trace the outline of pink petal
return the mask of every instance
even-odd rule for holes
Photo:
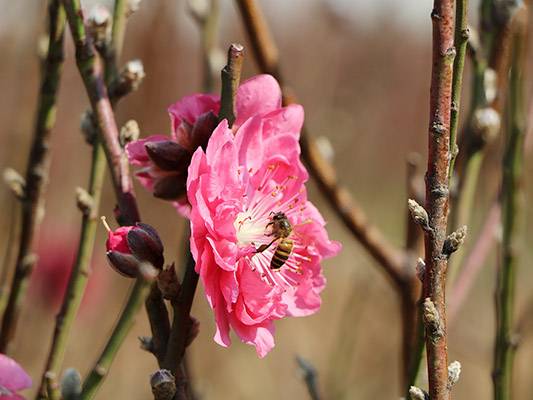
[[[304,110],[302,106],[298,104],[292,104],[286,107],[277,109],[271,112],[264,117],[265,132],[272,134],[289,134],[297,139],[299,139],[301,128],[302,130],[304,119]]]
[[[32,387],[32,381],[30,377],[18,363],[12,359],[3,354],[0,354],[0,386],[5,388],[12,392],[23,390]]]
[[[180,139],[175,135],[179,134],[178,129],[181,123],[185,122],[190,125],[193,125],[199,116],[207,112],[211,111],[216,115],[218,115],[220,105],[219,104],[219,96],[208,94],[194,94],[185,97],[168,108],[172,123],[172,131],[175,139]]]
[[[246,120],[255,115],[264,115],[281,107],[281,90],[277,81],[271,75],[259,75],[249,79],[242,83],[238,89],[236,101],[236,120],[233,128],[241,126]]]
[[[254,345],[256,350],[257,355],[261,358],[265,357],[268,353],[275,346],[274,337],[274,325],[272,321],[268,320],[260,324],[249,326],[243,324],[232,315],[230,315],[230,324],[241,341],[247,344]]]

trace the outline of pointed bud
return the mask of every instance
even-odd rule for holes
[[[157,141],[147,142],[145,145],[146,150],[151,160],[160,168],[166,171],[175,171],[182,172],[187,169],[191,159],[191,153],[179,144],[170,140],[165,140],[163,141]]]
[[[439,340],[444,336],[444,330],[443,323],[433,301],[429,297],[424,300],[423,306],[423,317],[427,332],[433,342],[437,342]]]
[[[145,74],[143,64],[141,60],[134,60],[127,62],[124,68],[121,72],[121,77],[124,81],[131,89],[130,91],[134,91],[138,89],[144,78]]]
[[[411,386],[409,390],[409,393],[411,400],[429,400],[429,396],[426,392],[419,388],[415,386]]]
[[[21,200],[24,198],[25,194],[26,181],[15,169],[11,168],[6,168],[3,173],[3,177],[4,181],[10,190],[15,196],[17,198]]]
[[[501,123],[499,114],[494,108],[490,107],[484,107],[475,111],[473,116],[472,123],[472,128],[483,141],[485,143],[491,142],[492,140],[496,138],[500,130]]]
[[[89,14],[87,24],[88,32],[92,37],[97,48],[105,45],[109,41],[111,32],[111,15],[108,9],[104,5],[98,4],[93,6]]]
[[[410,212],[411,216],[416,224],[420,225],[424,230],[430,230],[429,223],[429,217],[427,211],[413,199],[408,199],[408,208]]]
[[[155,372],[150,378],[150,382],[153,394],[155,400],[171,400],[174,398],[176,391],[176,386],[175,379],[173,375],[169,370],[162,369]]]
[[[150,353],[154,353],[154,347],[153,338],[148,336],[141,336],[139,337],[140,345],[141,349]]]
[[[467,229],[466,224],[456,231],[450,234],[445,240],[443,246],[443,251],[442,249],[443,254],[449,257],[452,253],[456,252],[464,242],[467,233]]]
[[[76,200],[78,209],[86,216],[90,215],[94,207],[94,201],[92,196],[84,189],[80,187],[76,187]]]
[[[186,193],[186,185],[187,177],[185,173],[180,174],[171,175],[157,179],[154,185],[153,193],[155,197],[160,198],[166,200],[175,200],[185,195]]]
[[[129,226],[121,227],[113,231],[109,230],[108,238],[106,244],[108,260],[113,268],[123,275],[130,277],[136,277],[139,275],[141,263],[148,263],[157,269],[161,269],[164,263],[163,252],[163,245],[155,229],[149,225],[142,223],[138,223],[134,226]],[[147,275],[152,275],[148,270]]]
[[[77,400],[81,394],[82,390],[82,384],[81,377],[79,373],[76,369],[70,368],[64,371],[60,386],[61,394],[61,398],[64,400]]]
[[[120,142],[123,147],[129,143],[133,141],[138,140],[140,135],[140,129],[137,121],[133,120],[128,120],[122,127],[120,131]]]
[[[418,258],[416,268],[416,274],[418,279],[422,282],[424,281],[425,272],[426,268],[426,264],[425,262],[422,258]]]
[[[451,389],[458,381],[460,377],[461,371],[461,363],[458,361],[453,361],[448,367],[448,388]]]
[[[176,274],[174,263],[162,271],[161,272],[158,277],[158,286],[162,294],[164,299],[169,300],[176,300],[179,294],[181,286]]]
[[[126,16],[128,17],[139,10],[140,6],[141,0],[128,0],[126,8]]]

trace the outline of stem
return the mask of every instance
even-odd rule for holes
[[[51,346],[44,371],[40,388],[36,399],[43,399],[60,400],[60,390],[58,380],[60,371],[67,347],[70,331],[80,306],[90,273],[90,262],[94,246],[98,220],[98,212],[106,166],[103,148],[97,139],[93,147],[91,170],[88,188],[88,192],[92,198],[92,204],[90,213],[84,213],[82,222],[79,245],[76,260],[70,276],[68,285],[61,309],[56,318],[56,323]]]
[[[221,74],[222,87],[221,92],[221,102],[219,116],[219,121],[226,119],[230,128],[232,126],[236,118],[236,106],[235,106],[237,90],[239,85],[244,55],[244,48],[242,45],[233,43],[229,47],[226,66],[222,69]]]
[[[321,398],[318,388],[317,377],[317,372],[315,367],[308,361],[297,355],[296,358],[297,363],[302,372],[305,383],[311,400],[320,400]]]
[[[90,212],[83,215],[77,258],[71,273],[66,293],[59,313],[56,318],[56,323],[50,349],[37,398],[43,399],[60,400],[60,391],[58,378],[65,354],[71,328],[80,306],[89,277],[90,271],[89,265],[94,247],[103,181],[105,176],[105,153],[98,136],[93,144],[91,168],[88,190],[92,200]],[[114,77],[107,72],[117,68],[113,65],[106,64],[106,77],[107,85]],[[116,104],[120,97],[126,94],[125,92],[112,98],[111,103]],[[105,50],[118,47],[112,42]],[[116,6],[115,13],[125,12]],[[112,60],[104,54],[106,61]]]
[[[525,128],[524,73],[525,54],[526,14],[524,11],[523,18],[517,27],[517,31],[513,34],[512,65],[509,84],[509,125],[507,141],[503,159],[502,194],[502,223],[503,227],[501,264],[498,270],[496,293],[496,313],[497,319],[493,375],[494,395],[494,400],[506,400],[511,399],[513,360],[516,347],[516,340],[514,332],[513,321],[517,260],[517,244],[519,229],[519,222],[522,217],[520,195],[522,183]]]
[[[452,89],[453,63],[455,52],[453,45],[453,0],[435,0],[432,13],[433,29],[433,62],[430,95],[430,117],[428,141],[428,164],[426,176],[426,207],[429,217],[429,228],[425,233],[426,271],[425,269],[423,288],[425,302],[432,302],[437,312],[438,334],[430,326],[426,326],[426,343],[430,399],[435,400],[448,400],[450,396],[448,385],[448,376],[445,293],[447,258],[443,253],[443,247],[446,236],[449,194],[448,183],[450,144],[451,95]]]
[[[157,282],[154,282],[151,287],[150,292],[146,300],[145,305],[149,319],[152,336],[153,352],[157,359],[159,366],[161,366],[166,352],[166,348],[170,333],[170,324],[167,309]]]
[[[456,143],[459,120],[460,103],[461,99],[462,79],[469,33],[467,25],[467,18],[468,0],[456,0],[455,24],[454,43],[457,53],[454,61],[453,68],[452,95],[451,120],[450,125],[450,143],[451,155],[449,171],[449,179],[452,180],[455,160],[459,150]]]
[[[176,378],[177,392],[176,399],[186,398],[184,394],[186,383],[180,367],[185,351],[190,331],[190,313],[199,277],[195,270],[195,263],[188,247],[186,258],[186,268],[178,298],[172,301],[172,306],[174,310],[174,315],[165,357],[161,367],[173,372]]]
[[[28,279],[31,273],[36,260],[33,250],[34,244],[44,212],[43,196],[48,176],[50,162],[48,149],[51,132],[55,124],[56,114],[56,98],[63,62],[63,42],[65,22],[65,16],[58,0],[50,0],[48,8],[49,18],[49,44],[47,56],[44,62],[32,147],[30,152],[26,174],[26,184],[24,196],[22,202],[21,233],[16,264],[8,301],[3,317],[0,334],[0,353],[6,353],[8,344],[14,336],[20,307],[26,292]]]
[[[107,374],[113,360],[119,349],[134,323],[135,318],[149,293],[151,282],[139,276],[136,281],[125,307],[102,353],[84,383],[80,400],[88,400],[93,398]]]
[[[75,44],[77,65],[86,88],[102,139],[108,163],[112,173],[112,181],[118,203],[119,213],[118,218],[121,225],[132,225],[139,221],[140,217],[128,169],[128,164],[119,142],[117,126],[102,74],[102,66],[96,56],[94,48],[86,34],[79,0],[62,0],[67,14],[67,18]]]

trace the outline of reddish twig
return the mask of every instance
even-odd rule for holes
[[[426,339],[429,385],[429,393],[432,400],[449,400],[446,322],[445,294],[446,272],[449,254],[444,254],[444,247],[446,238],[449,194],[448,177],[450,158],[450,127],[453,63],[455,52],[453,45],[454,31],[454,13],[453,0],[435,0],[432,13],[433,29],[433,60],[430,95],[430,119],[428,137],[428,164],[426,176],[426,207],[429,225],[425,232],[425,259],[426,267],[423,288],[425,301],[424,317],[426,325]]]

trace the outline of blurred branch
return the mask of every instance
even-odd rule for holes
[[[219,58],[223,60],[220,50],[217,46],[217,37],[219,16],[220,12],[219,8],[219,0],[211,0],[207,1],[208,4],[200,0],[188,0],[187,3],[191,14],[199,27],[201,35],[201,46],[203,62],[203,91],[209,93],[213,92],[214,88],[215,75],[219,72],[220,69],[217,62]]]
[[[509,82],[509,124],[503,160],[502,193],[502,253],[501,264],[498,269],[496,293],[496,316],[497,324],[493,372],[494,392],[494,400],[506,400],[511,399],[512,375],[514,354],[517,343],[513,323],[515,289],[518,254],[517,242],[519,231],[519,223],[522,217],[522,208],[520,199],[522,182],[524,142],[526,117],[525,112],[524,80],[527,28],[527,15],[524,7],[512,38],[512,64]]]
[[[88,400],[93,398],[108,372],[112,362],[119,349],[133,325],[135,318],[149,293],[150,286],[154,276],[150,276],[141,276],[137,278],[126,305],[102,353],[84,382],[80,400]],[[149,275],[154,272],[148,271]],[[153,266],[149,268],[153,271]]]
[[[419,293],[414,271],[405,253],[391,245],[376,227],[371,224],[362,210],[355,202],[347,190],[339,185],[334,168],[322,155],[315,142],[309,135],[305,126],[302,130],[300,140],[303,158],[307,165],[319,188],[337,215],[353,235],[376,261],[393,283],[395,288],[402,298],[402,313],[403,355],[411,354],[410,347],[413,341],[413,333],[416,329],[416,304],[418,300]],[[259,68],[262,72],[271,74],[279,81],[282,86],[284,94],[284,104],[297,102],[296,98],[287,87],[283,85],[284,80],[281,73],[278,51],[261,11],[255,0],[236,0]],[[405,368],[402,374],[403,380],[407,375],[407,367],[411,362],[410,357],[405,356],[404,361]]]
[[[448,366],[445,293],[446,281],[446,272],[449,254],[444,254],[447,225],[449,192],[448,183],[450,144],[450,129],[453,64],[455,53],[453,42],[454,4],[453,0],[435,0],[432,13],[433,31],[433,65],[431,77],[430,100],[430,117],[428,137],[428,167],[426,175],[426,207],[429,225],[425,232],[425,269],[423,286],[424,298],[424,318],[426,329],[426,343],[430,399],[435,400],[448,400],[450,396],[448,385]]]
[[[71,272],[66,292],[61,309],[57,317],[52,341],[37,398],[44,399],[59,400],[60,394],[58,379],[66,350],[70,331],[83,297],[90,273],[90,262],[94,246],[98,221],[99,207],[106,167],[104,150],[100,141],[99,137],[94,137],[90,177],[86,196],[78,198],[78,204],[83,214],[79,245],[76,260]],[[102,48],[104,60],[113,62],[113,58],[107,57],[105,52],[118,48],[111,41]],[[119,98],[130,92],[125,90],[116,94],[109,100],[115,105]],[[106,63],[105,69],[108,85],[113,75],[106,73],[116,67]],[[115,13],[124,13],[123,9],[115,8]],[[90,130],[95,130],[95,127],[91,126]]]
[[[320,400],[321,396],[319,395],[317,379],[317,372],[314,366],[308,361],[297,355],[296,357],[296,361],[301,371],[311,400]]]
[[[20,307],[26,292],[27,282],[37,259],[33,251],[34,244],[44,213],[44,207],[43,196],[47,182],[50,162],[49,155],[49,139],[56,120],[56,97],[59,85],[63,59],[63,42],[65,22],[65,16],[58,0],[50,0],[48,5],[49,27],[49,39],[48,52],[43,66],[37,113],[32,144],[26,172],[24,194],[22,199],[21,232],[15,270],[7,303],[3,316],[0,334],[0,353],[6,353],[8,344],[14,336]]]
[[[302,130],[300,141],[304,160],[322,192],[340,219],[356,238],[385,271],[390,279],[396,284],[394,288],[399,289],[404,283],[404,255],[387,241],[378,229],[370,224],[364,213],[354,201],[347,190],[339,186],[334,169],[321,154],[314,141],[309,136],[305,127]],[[284,80],[279,67],[278,51],[275,45],[265,20],[255,0],[236,0],[260,70],[264,73],[268,73],[274,76],[282,86],[284,91],[284,104],[295,103],[297,100],[287,87],[283,87]]]
[[[493,247],[493,243],[495,240],[496,232],[500,222],[500,203],[497,198],[491,206],[487,214],[487,217],[474,245],[470,251],[452,288],[449,296],[448,313],[448,321],[451,325],[459,310],[464,303],[469,292],[474,283],[478,273],[484,265],[487,256]]]

